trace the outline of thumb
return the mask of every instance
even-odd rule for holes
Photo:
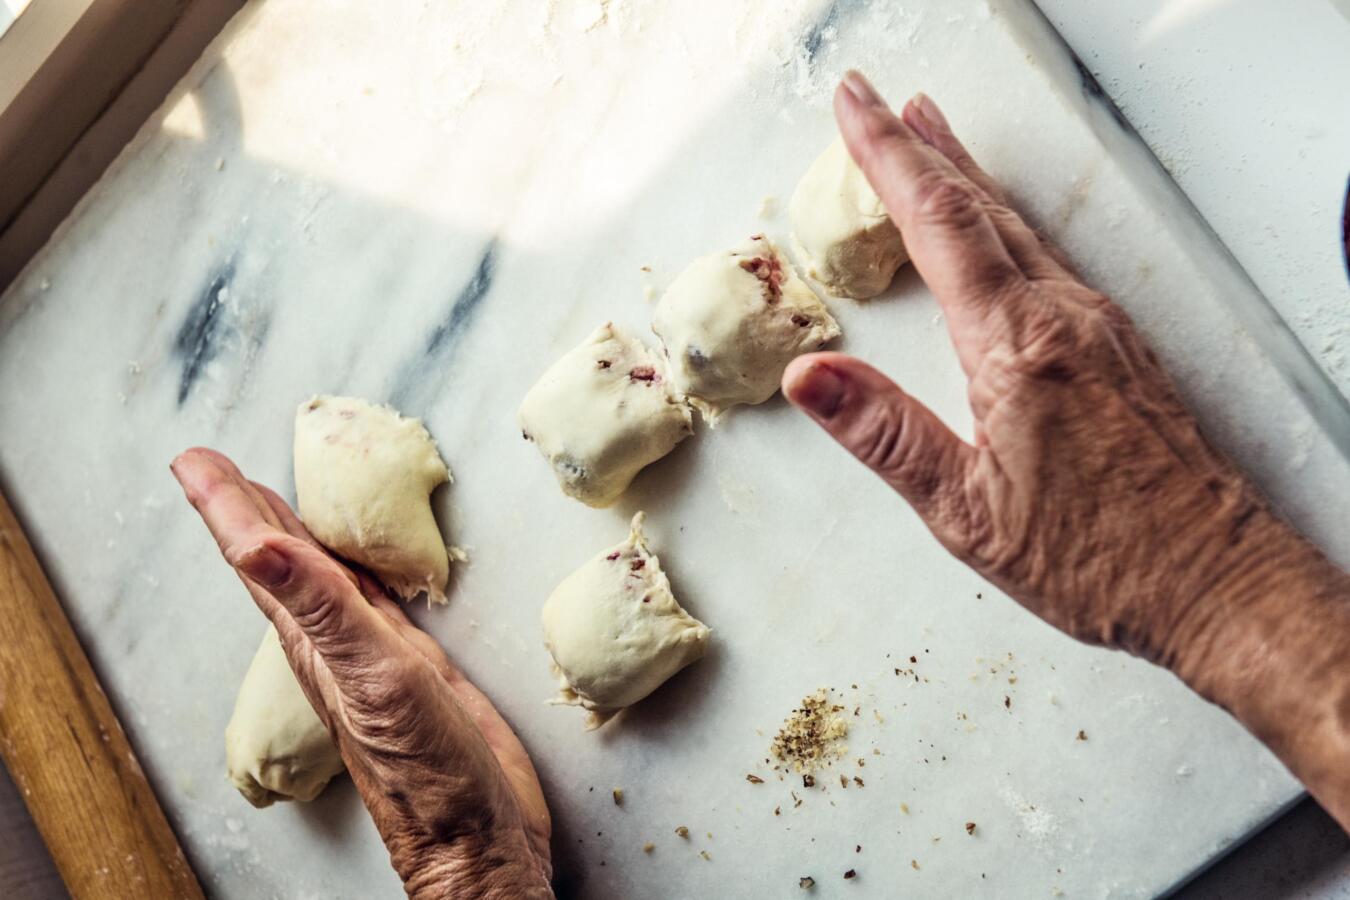
[[[839,353],[813,353],[796,358],[785,370],[781,388],[792,403],[807,413],[842,445],[905,498],[934,531],[942,532],[935,519],[945,498],[961,490],[973,462],[974,448],[960,440],[933,412],[876,369],[858,359]]]
[[[383,659],[397,653],[398,638],[389,622],[374,609],[341,567],[325,553],[300,538],[273,531],[232,561],[238,571],[276,600],[273,608],[263,610],[284,635],[299,629],[335,675],[341,677],[344,669],[365,670],[372,659]]]

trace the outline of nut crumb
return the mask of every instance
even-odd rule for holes
[[[799,889],[808,890],[814,887],[815,883],[814,879],[809,876],[803,876],[799,878]]]
[[[706,861],[711,861],[711,857],[707,850],[700,850],[700,856]]]
[[[642,849],[644,853],[651,854],[655,848],[655,844],[651,842],[648,842],[643,845]]]
[[[920,866],[916,860],[912,859],[911,862],[911,867],[915,870],[920,870]]]
[[[614,804],[620,806],[623,804],[624,794],[622,789],[618,788],[614,788],[612,793]]]
[[[679,837],[687,839],[689,836],[689,829],[685,826],[681,825],[676,828],[675,832]]]
[[[1087,741],[1088,739],[1085,730],[1079,730],[1076,737],[1076,741]]]
[[[899,806],[903,814],[910,815],[910,810],[907,804],[902,802]]]
[[[802,698],[801,704],[787,716],[775,737],[771,747],[772,756],[783,766],[789,766],[796,772],[811,772],[849,752],[843,742],[848,732],[848,723],[840,714],[845,708],[831,702],[828,687]]]
[[[973,835],[975,832],[977,827],[975,822],[969,821],[965,823],[965,830],[968,835]]]
[[[849,869],[843,874],[843,878],[846,880],[852,879],[856,877],[857,873],[855,869]]]
[[[765,783],[763,779],[753,774],[747,774],[746,779],[749,783],[757,785]]]

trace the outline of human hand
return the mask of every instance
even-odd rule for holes
[[[1218,615],[1214,602],[1277,549],[1261,541],[1283,528],[1248,481],[1205,441],[1167,375],[1121,308],[1081,282],[1063,257],[1008,206],[1004,192],[969,156],[932,100],[918,94],[897,118],[861,75],[849,73],[835,95],[835,110],[846,143],[901,231],[914,264],[940,303],[968,385],[975,426],[972,444],[960,440],[933,413],[870,366],[839,353],[799,357],[784,374],[783,392],[908,500],[942,544],[1039,616],[1073,636],[1171,663],[1206,643]]]
[[[523,746],[489,701],[446,656],[434,639],[414,626],[399,607],[370,576],[339,563],[317,544],[285,502],[268,488],[246,480],[230,460],[213,450],[191,449],[172,462],[172,471],[262,612],[275,624],[289,661],[310,702],[328,728],[412,898],[551,897],[550,817],[535,770]]]
[[[912,261],[938,301],[966,376],[975,426],[972,443],[961,441],[927,408],[869,365],[839,353],[800,356],[784,373],[783,393],[909,501],[943,545],[1044,620],[1085,641],[1127,650],[1167,666],[1201,695],[1225,707],[1271,748],[1343,825],[1350,825],[1350,578],[1269,509],[1250,481],[1206,442],[1168,377],[1123,310],[1079,280],[1063,256],[1009,207],[1003,190],[971,159],[932,100],[918,94],[896,118],[863,76],[850,71],[835,94],[835,110],[845,142],[901,231]]]

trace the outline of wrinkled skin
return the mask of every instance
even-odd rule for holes
[[[1043,619],[1081,640],[1129,651],[1169,667],[1204,696],[1226,707],[1276,752],[1344,826],[1350,816],[1350,581],[1272,512],[1249,480],[1207,442],[1156,359],[1121,308],[1080,281],[1064,258],[1009,207],[1003,190],[975,164],[931,99],[919,94],[896,117],[861,74],[849,73],[835,95],[835,109],[846,144],[899,227],[914,264],[940,304],[968,384],[975,425],[972,443],[962,441],[928,409],[872,367],[840,353],[801,356],[784,372],[783,393],[909,501],[944,546]]]
[[[226,457],[211,450],[193,449],[174,460],[172,470],[258,606],[276,626],[290,662],[305,693],[334,738],[343,759],[390,852],[391,860],[412,898],[550,897],[550,817],[535,771],[524,748],[487,698],[452,664],[435,640],[418,629],[367,574],[354,572],[321,549],[283,500],[269,489],[248,481]]]

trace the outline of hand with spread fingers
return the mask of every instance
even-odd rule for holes
[[[976,427],[971,442],[963,441],[921,403],[868,364],[836,352],[801,356],[784,372],[783,392],[910,503],[943,545],[1037,615],[1081,640],[1126,650],[1169,667],[1201,694],[1227,708],[1272,748],[1344,826],[1350,824],[1350,579],[1272,512],[1250,481],[1207,442],[1153,353],[1120,308],[1081,281],[1062,255],[1010,208],[1003,190],[972,160],[933,101],[919,94],[896,116],[862,75],[850,71],[835,94],[836,115],[846,144],[899,229],[914,265],[939,302],[965,376]]]
[[[307,697],[328,728],[412,898],[551,897],[550,817],[533,765],[517,737],[488,700],[367,574],[354,572],[320,548],[284,501],[271,490],[246,480],[230,460],[215,451],[194,448],[176,458],[172,471],[262,612],[276,626],[289,661]]]

